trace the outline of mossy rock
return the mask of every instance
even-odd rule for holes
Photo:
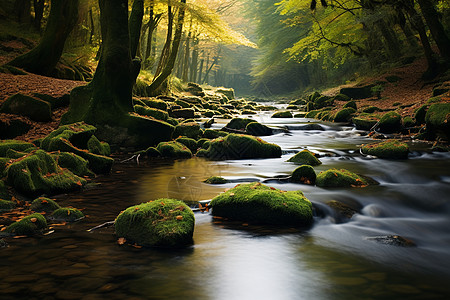
[[[425,122],[425,118],[427,111],[427,110],[429,106],[425,104],[424,104],[416,110],[414,117],[418,125],[426,123]]]
[[[135,104],[134,109],[137,114],[147,116],[152,117],[159,120],[166,121],[170,115],[165,111],[154,108],[145,107],[140,105],[136,105]]]
[[[355,101],[353,100],[351,100],[344,104],[343,108],[352,108],[356,110],[357,110],[357,105]]]
[[[144,151],[145,154],[148,158],[161,157],[161,153],[154,147],[150,147],[145,150]]]
[[[279,111],[275,113],[270,117],[275,118],[293,118],[293,116],[291,112],[289,111]]]
[[[7,150],[5,157],[12,159],[17,159],[22,157],[28,154],[27,152],[23,152],[14,150],[12,149]]]
[[[375,106],[369,106],[362,109],[363,114],[364,113],[372,113],[381,111],[381,109]]]
[[[443,99],[439,96],[434,96],[436,97],[432,97],[427,100],[426,104],[430,105],[436,103],[440,103],[442,100]]]
[[[202,128],[201,130],[200,125],[195,122],[186,122],[188,123],[183,123],[179,124],[176,126],[173,134],[173,138],[178,138],[179,136],[183,136],[191,138],[196,140],[202,137],[203,133]]]
[[[31,122],[30,122],[26,120],[17,119],[14,119],[10,120],[0,120],[0,139],[10,139],[15,138],[26,133],[30,130],[31,126]]]
[[[308,184],[314,185],[316,181],[316,174],[312,166],[308,165],[304,165],[297,167],[293,172],[291,176],[291,181],[294,182]]]
[[[168,142],[162,142],[158,144],[156,148],[160,154],[164,157],[173,158],[190,158],[192,157],[192,153],[189,149],[189,148],[182,144],[175,141],[172,141]]]
[[[214,91],[217,93],[225,95],[228,99],[228,100],[232,100],[235,99],[235,95],[234,90],[233,88],[218,88]]]
[[[88,176],[95,175],[88,169],[88,161],[77,155],[73,153],[67,152],[55,152],[52,156],[60,167],[65,168],[69,170],[76,175],[80,176]]]
[[[333,121],[336,122],[350,122],[350,119],[351,121],[353,115],[356,111],[354,108],[350,107],[346,108],[344,108],[338,111],[333,117]]]
[[[31,204],[30,209],[36,212],[44,212],[48,214],[60,208],[59,204],[57,204],[54,200],[44,197],[41,197],[34,199]]]
[[[308,118],[316,118],[317,115],[321,112],[323,111],[321,110],[310,110],[312,111],[308,111],[308,113],[303,117]]]
[[[360,130],[364,130],[368,131],[372,129],[372,127],[376,125],[379,121],[379,117],[375,115],[363,113],[359,115],[352,118],[352,121],[356,128],[356,129]]]
[[[306,112],[309,112],[314,110],[315,108],[314,103],[312,102],[308,102],[306,105],[305,110],[306,108]]]
[[[222,137],[228,135],[228,133],[227,132],[211,129],[205,129],[203,133],[203,138],[210,139],[214,139],[220,137]]]
[[[51,107],[52,111],[53,110],[57,108],[66,107],[70,104],[70,98],[69,94],[67,94],[57,98],[47,94],[37,93],[33,93],[33,96],[42,100],[49,103]]]
[[[14,114],[29,117],[32,121],[45,122],[51,121],[52,114],[51,107],[49,103],[39,99],[24,95],[20,94],[15,94],[7,99],[2,105],[0,109],[0,113]]]
[[[30,155],[12,162],[6,169],[5,171],[8,183],[18,191],[27,195],[52,194],[68,192],[79,189],[86,184],[86,180],[74,174],[70,171],[66,169],[62,169],[56,162],[51,155],[42,150],[38,150]]]
[[[53,151],[62,150],[64,149],[59,149],[53,145],[55,143],[59,145],[59,139],[62,138],[67,140],[76,147],[83,149],[87,149],[87,144],[89,140],[96,131],[96,127],[87,124],[83,122],[75,123],[61,126],[53,131],[42,140],[41,144],[41,148],[47,151]]]
[[[0,200],[0,212],[7,211],[14,209],[16,207],[16,203],[12,201],[1,199]]]
[[[238,118],[233,118],[230,122],[229,121],[225,127],[228,128],[238,130],[244,130],[249,123],[255,122],[256,121],[252,119]]]
[[[308,96],[308,101],[313,102],[322,95],[318,92],[316,91],[314,92]]]
[[[115,229],[117,237],[123,237],[129,241],[143,246],[152,247],[183,247],[192,244],[195,220],[192,210],[185,204],[181,201],[170,199],[158,199],[153,201],[130,207],[119,214],[115,221]]]
[[[142,98],[138,100],[142,101],[147,107],[158,109],[160,110],[167,111],[168,108],[166,102],[163,101],[158,99],[150,99]]]
[[[12,198],[4,181],[2,180],[0,180],[0,199],[7,200],[11,200]],[[0,168],[0,175],[1,173],[1,166]]]
[[[8,226],[4,232],[10,234],[19,236],[24,235],[30,236],[38,233],[43,230],[47,229],[47,223],[45,217],[38,213],[34,213],[20,220],[15,222]]]
[[[196,117],[195,116],[195,110],[191,108],[181,108],[179,109],[174,109],[169,112],[169,115],[173,118],[182,118],[187,119]]]
[[[338,94],[333,97],[333,98],[338,101],[349,101],[350,99],[350,97],[344,94]]]
[[[316,185],[320,187],[364,187],[369,185],[371,183],[367,179],[355,173],[349,171],[345,169],[341,169],[339,170],[334,168],[324,171],[320,172],[317,176],[316,181]]]
[[[401,122],[401,115],[394,111],[392,111],[385,114],[380,118],[378,126],[380,132],[385,133],[391,133],[396,132],[400,130],[402,125]]]
[[[109,156],[111,153],[110,147],[108,143],[99,141],[97,137],[93,135],[88,141],[87,144],[87,148],[89,151],[90,152],[94,154],[106,156]]]
[[[297,105],[289,104],[286,108],[286,109],[291,110],[297,110],[298,109]]]
[[[84,218],[85,217],[83,213],[79,210],[75,208],[63,207],[57,209],[53,211],[49,218],[56,221],[70,222],[74,222]]]
[[[350,206],[346,204],[339,201],[333,200],[331,200],[326,202],[327,205],[334,210],[337,214],[346,218],[349,219],[356,213],[358,213],[358,211]]]
[[[230,134],[225,137],[218,138],[212,141],[207,149],[200,154],[214,160],[238,159],[261,158],[272,158],[281,157],[281,148],[277,145],[266,142],[259,138],[247,135]]]
[[[292,162],[298,164],[314,166],[320,165],[321,161],[311,152],[310,151],[305,149],[297,153],[292,157],[288,160],[288,162]]]
[[[370,144],[362,145],[361,149],[362,153],[369,155],[377,156],[378,158],[395,159],[407,159],[409,151],[409,148],[407,144],[398,140],[387,140],[379,142]]]
[[[402,124],[404,128],[407,128],[415,126],[416,124],[415,120],[413,118],[409,116],[405,116],[402,120]]]
[[[437,103],[431,105],[428,110],[426,114],[425,120],[427,127],[427,131],[433,134],[444,137],[448,142],[450,139],[450,103]]]
[[[183,108],[190,108],[192,105],[185,101],[178,99],[174,101],[176,102],[175,103]]]
[[[0,177],[4,177],[4,171],[5,171],[7,166],[9,165],[12,160],[9,158],[4,157],[0,157]]]
[[[315,99],[314,101],[314,105],[316,109],[319,109],[324,107],[333,105],[334,101],[334,99],[328,96],[322,95],[321,96]]]
[[[175,141],[182,144],[188,148],[193,153],[195,153],[196,152],[198,147],[197,142],[196,140],[190,138],[184,137],[180,137],[175,140]]]
[[[255,121],[248,124],[247,125],[245,128],[247,134],[255,136],[268,136],[273,134],[272,129],[265,125],[259,123]]]
[[[28,149],[32,148],[36,148],[34,144],[31,143],[18,140],[0,140],[0,157],[6,157],[6,155],[7,151],[11,149],[11,150],[20,151],[22,152]]]
[[[305,197],[301,191],[282,191],[262,184],[257,181],[252,183],[239,185],[213,198],[210,204],[213,209],[212,215],[242,221],[260,224],[280,225],[291,226],[309,226],[313,223],[312,206],[311,202]]]
[[[212,176],[207,179],[203,181],[206,183],[211,184],[224,184],[228,182],[228,180],[222,177],[218,176]]]
[[[373,96],[373,90],[372,92],[373,85],[366,85],[368,86],[358,87],[354,87],[342,88],[339,93],[348,96],[349,98],[356,99],[362,99],[369,98]]]
[[[308,102],[306,100],[302,99],[297,99],[295,100],[291,100],[293,101],[289,102],[289,105],[304,105]]]

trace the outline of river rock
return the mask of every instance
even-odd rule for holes
[[[367,113],[361,113],[361,114],[352,118],[352,121],[356,128],[356,129],[369,131],[373,128],[372,127],[376,125],[379,120],[379,117],[375,115]]]
[[[51,121],[52,116],[51,107],[49,103],[37,98],[20,94],[15,94],[7,99],[2,105],[0,109],[0,113],[7,113],[25,116],[30,118],[31,120],[41,122],[46,122]]]
[[[249,122],[245,128],[247,134],[255,136],[268,136],[273,134],[272,129],[265,125],[261,124],[257,122],[251,122],[250,124]]]
[[[14,235],[33,235],[47,228],[47,224],[46,220],[42,215],[38,213],[34,213],[20,220],[13,223],[6,228],[5,232]]]
[[[232,100],[235,99],[235,95],[234,90],[233,88],[217,88],[215,91],[215,93],[217,93],[225,95],[228,99],[228,100]]]
[[[301,183],[314,185],[316,181],[316,174],[313,168],[309,165],[303,165],[301,166],[300,166],[294,170],[291,176],[291,181]]]
[[[312,213],[312,203],[305,197],[301,191],[282,191],[262,184],[257,181],[252,183],[239,185],[213,198],[210,204],[213,208],[212,215],[231,219],[261,224],[296,226],[309,226],[313,222]]]
[[[374,143],[362,145],[361,148],[362,153],[369,155],[377,156],[378,158],[395,159],[408,159],[409,148],[407,144],[398,140],[390,139],[383,141]]]
[[[157,109],[165,111],[167,111],[168,108],[166,102],[162,100],[154,98],[142,98],[138,99],[140,100],[148,107]]]
[[[189,149],[189,148],[182,144],[178,142],[174,141],[169,141],[171,142],[162,142],[157,145],[156,150],[162,155],[160,156],[171,158],[190,158],[192,157],[192,153]]]
[[[431,105],[426,113],[425,120],[427,127],[427,131],[433,135],[441,136],[449,141],[450,139],[450,103],[436,103]]]
[[[200,150],[197,154],[197,156],[203,156],[215,160],[238,159],[263,158],[272,158],[281,157],[281,148],[277,145],[266,142],[259,138],[247,135],[230,134],[225,137],[221,137],[211,141],[208,148]]]
[[[54,200],[44,197],[41,197],[34,199],[31,204],[30,209],[36,212],[44,212],[48,214],[60,208],[59,204],[57,204]]]
[[[321,164],[321,162],[313,153],[306,149],[299,152],[289,159],[286,161],[291,162],[298,164],[302,164],[307,165],[316,166]]]
[[[320,187],[361,187],[368,186],[370,183],[366,178],[345,169],[338,170],[333,168],[325,171],[320,172],[317,176],[316,185]]]
[[[140,105],[134,105],[134,109],[137,114],[145,116],[149,116],[154,118],[158,120],[166,121],[168,119],[169,115],[167,112],[156,108],[145,107]]]
[[[56,221],[70,222],[74,222],[84,218],[85,217],[83,213],[79,210],[75,208],[63,207],[57,209],[53,211],[49,218]]]
[[[293,116],[291,112],[289,111],[279,111],[275,113],[270,117],[275,118],[293,118]]]
[[[73,173],[78,176],[90,176],[95,175],[88,169],[88,161],[77,155],[73,153],[69,152],[56,152],[51,154],[60,167],[65,168],[69,170]]]
[[[203,181],[209,184],[223,184],[228,182],[228,180],[222,177],[218,176],[212,176]]]
[[[392,111],[383,115],[380,119],[378,125],[378,130],[383,133],[391,133],[396,132],[400,130],[402,126],[401,122],[401,118],[400,114],[394,111]]]
[[[203,133],[202,129],[201,129],[199,124],[198,124],[194,121],[188,121],[178,124],[175,128],[175,129],[173,133],[173,138],[177,138],[181,136],[183,136],[197,140],[198,139],[202,137]]]
[[[11,139],[21,135],[27,133],[31,127],[30,121],[18,119],[13,119],[11,120],[0,120],[0,139]]]
[[[192,243],[195,219],[192,210],[185,204],[181,201],[170,199],[158,199],[153,201],[130,207],[119,214],[115,221],[115,229],[117,237],[124,237],[128,242],[136,243],[143,246],[178,247],[186,246]]]
[[[351,120],[352,116],[356,111],[355,109],[351,107],[347,107],[340,110],[334,114],[333,119],[334,122],[348,122]]]
[[[250,123],[255,122],[255,120],[246,118],[232,118],[234,119],[230,120],[225,127],[230,129],[241,130],[245,130],[246,126]]]
[[[377,242],[383,244],[395,246],[406,247],[414,247],[417,245],[411,240],[410,240],[398,235],[386,235],[388,236],[383,236],[369,237],[365,238],[368,240]]]
[[[188,148],[192,153],[196,153],[199,147],[196,140],[186,137],[178,137],[175,141],[182,144]]]

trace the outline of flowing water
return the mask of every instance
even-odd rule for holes
[[[97,186],[81,192],[57,197],[58,203],[83,209],[88,218],[66,226],[55,226],[55,232],[45,236],[7,240],[11,247],[0,249],[0,299],[347,299],[450,299],[450,153],[429,153],[420,145],[411,144],[413,150],[408,160],[392,161],[360,156],[358,145],[371,140],[350,127],[321,123],[325,130],[302,130],[302,125],[311,121],[307,119],[270,119],[264,114],[254,118],[271,126],[286,127],[290,130],[263,139],[281,145],[284,155],[278,159],[239,160],[215,162],[202,159],[134,161],[116,164],[111,175],[96,178]],[[270,185],[285,190],[302,190],[315,206],[326,211],[325,201],[336,200],[361,207],[361,211],[348,222],[340,222],[330,210],[323,216],[315,217],[314,227],[303,231],[216,222],[209,213],[197,212],[193,246],[182,250],[147,249],[117,244],[112,227],[90,231],[86,230],[104,222],[111,221],[126,207],[161,197],[183,199],[189,203],[209,199],[238,182],[265,181]],[[326,189],[269,179],[291,173],[296,166],[285,161],[304,147],[321,154],[323,164],[315,168],[316,172],[334,167],[343,168],[372,177],[381,184],[364,188],[344,188]],[[416,247],[402,247],[380,243],[369,238],[390,235],[399,235],[414,242]],[[212,175],[220,175],[232,181],[228,184],[209,186],[201,181]],[[224,123],[213,125],[219,129]]]

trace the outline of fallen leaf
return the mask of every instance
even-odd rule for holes
[[[131,245],[135,248],[139,249],[143,247],[142,246],[135,244]]]
[[[22,236],[15,236],[12,238],[16,239],[29,237],[25,235],[20,235]]]
[[[179,215],[177,216],[176,217],[177,220],[182,220],[183,218],[183,216]]]
[[[37,221],[37,220],[38,219],[34,217],[29,220],[34,223]]]
[[[119,238],[118,238],[117,242],[120,246],[121,245],[125,244],[126,240],[125,238],[121,237]]]

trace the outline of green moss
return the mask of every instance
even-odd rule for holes
[[[160,157],[161,155],[161,153],[154,147],[150,147],[148,148],[144,151],[146,156],[150,158],[156,157]]]
[[[42,215],[38,213],[34,213],[20,220],[13,223],[6,228],[5,232],[16,235],[33,235],[47,228],[47,224],[46,220]]]
[[[188,148],[193,153],[195,153],[197,150],[198,146],[196,140],[190,138],[184,137],[180,137],[175,140],[175,141],[182,144]]]
[[[12,159],[17,159],[22,157],[28,154],[27,152],[23,152],[14,150],[12,149],[7,150],[5,157]]]
[[[381,109],[375,106],[369,106],[365,108],[362,111],[362,112],[367,113],[372,113],[376,112],[381,111]]]
[[[12,198],[4,181],[2,180],[0,180],[0,199],[7,200],[11,200]],[[0,166],[0,171],[1,171],[1,167]],[[0,173],[1,175],[1,172]]]
[[[2,105],[0,109],[0,113],[6,113],[19,115],[29,117],[31,120],[41,122],[47,122],[51,120],[52,113],[51,112],[51,107],[49,103],[39,99],[24,95],[20,94],[15,94],[7,99]]]
[[[286,107],[286,109],[291,110],[297,110],[298,108],[296,105],[290,104]]]
[[[205,153],[208,158],[215,160],[236,159],[259,158],[268,158],[281,157],[281,148],[277,145],[268,143],[258,138],[246,135],[229,134],[225,137],[218,138],[212,141]]]
[[[399,102],[395,102],[391,105],[395,107],[398,106],[399,106],[403,103]]]
[[[427,131],[434,135],[435,134],[441,136],[447,140],[450,140],[450,103],[439,103],[435,104],[432,104],[429,108],[427,112],[425,117],[425,121],[427,126]]]
[[[401,128],[401,115],[394,111],[392,111],[383,115],[379,121],[379,123],[378,127],[380,132],[387,133],[391,133],[399,131]]]
[[[356,110],[357,110],[357,105],[355,101],[354,100],[350,100],[352,101],[349,101],[345,104],[344,104],[343,108],[352,108]]]
[[[147,106],[151,108],[159,109],[160,110],[167,111],[167,105],[164,101],[156,99],[151,99],[141,98],[140,100]]]
[[[353,117],[352,121],[356,128],[356,129],[369,131],[379,120],[379,117],[375,115],[363,113],[355,117]]]
[[[351,98],[344,94],[336,94],[338,95],[334,96],[334,99],[338,101],[349,101],[350,99]]]
[[[199,125],[195,122],[188,122],[186,123],[182,123],[176,126],[173,135],[174,139],[180,136],[185,136],[196,140],[202,137],[203,133],[203,132]]]
[[[90,176],[94,174],[88,169],[88,161],[77,155],[73,153],[67,152],[55,152],[52,156],[60,167],[65,168],[69,170],[76,175],[81,176]]]
[[[289,101],[289,105],[304,105],[308,102],[306,100],[302,99],[297,99],[295,100],[294,100],[290,102]]]
[[[9,164],[11,160],[10,158],[0,157],[0,177],[3,177],[4,173],[4,172],[6,168]]]
[[[319,109],[324,107],[333,105],[334,101],[333,98],[329,97],[330,96],[321,95],[321,96],[315,99],[314,101],[314,105],[316,109]]]
[[[235,99],[234,89],[232,88],[219,88],[214,91],[217,93],[222,94],[226,96],[228,100],[232,100]]]
[[[437,96],[436,97],[432,97],[427,100],[427,104],[430,104],[437,103],[441,102],[441,97]]]
[[[313,153],[308,150],[305,149],[300,152],[297,153],[292,157],[288,160],[288,162],[292,162],[298,164],[316,166],[321,164],[321,162]]]
[[[207,179],[203,181],[206,183],[211,184],[223,184],[228,182],[229,181],[224,178],[219,176],[212,176]]]
[[[272,135],[272,129],[266,126],[255,121],[248,124],[247,125],[245,129],[247,133],[247,134],[255,136],[265,136]]]
[[[190,150],[184,145],[175,141],[172,141],[168,142],[162,142],[158,144],[156,148],[160,154],[164,157],[175,158],[191,158],[192,154]]]
[[[203,138],[210,139],[214,139],[220,137],[222,137],[228,135],[228,133],[222,131],[211,129],[205,129],[203,133]]]
[[[232,129],[240,130],[244,130],[249,123],[255,122],[255,121],[251,119],[237,118],[233,118],[225,127]]]
[[[43,212],[50,213],[60,208],[59,204],[57,204],[54,200],[47,198],[43,197],[39,197],[39,198],[33,200],[31,204],[30,209],[36,212]]]
[[[135,105],[134,108],[135,112],[140,115],[152,117],[159,120],[166,121],[170,115],[165,111],[154,108],[145,107],[140,105]]]
[[[22,141],[16,140],[0,140],[0,157],[6,157],[6,153],[9,149],[22,152],[28,149],[32,148],[36,148],[34,144]]]
[[[116,236],[125,238],[129,241],[141,245],[151,247],[155,246],[160,247],[180,247],[188,245],[192,243],[195,219],[192,211],[187,205],[180,201],[172,199],[160,199],[130,207],[119,214],[115,221]]]
[[[364,178],[356,174],[345,169],[338,170],[333,168],[325,171],[320,172],[317,176],[316,185],[322,187],[363,187],[369,185],[369,182]]]
[[[316,179],[316,174],[313,168],[309,165],[303,165],[301,166],[300,166],[294,170],[291,176],[291,181],[296,182],[315,185]]]
[[[428,105],[424,104],[416,110],[414,117],[416,121],[416,123],[420,125],[425,123],[425,118],[428,107]]]
[[[109,156],[111,153],[110,147],[108,143],[99,141],[96,136],[92,135],[90,139],[88,140],[87,144],[87,148],[91,153],[105,156]]]
[[[85,217],[83,213],[79,210],[75,208],[64,207],[54,210],[53,212],[50,216],[50,219],[57,221],[72,222],[78,221],[79,220]]]
[[[166,122],[174,126],[178,125],[179,123],[179,121],[173,118],[171,118],[169,117]]]
[[[413,118],[409,116],[405,116],[402,120],[402,126],[406,128],[415,126],[415,122],[416,123],[414,119]]]
[[[323,111],[321,110],[310,110],[312,111],[308,111],[308,113],[303,117],[308,118],[316,118],[317,115],[321,112]]]
[[[192,105],[182,100],[178,99],[174,101],[176,102],[175,103],[183,108],[190,108]]]
[[[15,208],[16,207],[16,203],[15,202],[6,200],[0,199],[0,212],[5,211],[11,210]]]
[[[379,157],[379,158],[396,159],[405,159],[408,157],[409,149],[407,144],[398,140],[386,140],[379,142],[370,144],[362,145],[361,149],[362,153]]]
[[[350,107],[346,108],[344,108],[338,111],[333,117],[333,121],[336,122],[348,122],[351,120],[352,116],[356,111],[354,108]]]
[[[322,95],[318,92],[316,91],[314,92],[308,96],[308,100],[312,102],[313,102]]]
[[[23,158],[17,160],[11,163],[6,169],[7,182],[11,185],[18,191],[27,195],[38,195],[43,193],[52,194],[72,191],[81,188],[86,182],[86,180],[75,175],[71,171],[61,168],[52,157],[51,155],[42,150],[37,150],[36,152]]]
[[[275,118],[293,118],[293,116],[291,112],[289,111],[279,111],[275,113],[270,117]]]
[[[305,197],[301,191],[283,191],[255,182],[253,183],[239,185],[219,195],[212,199],[211,204],[213,208],[212,213],[213,215],[227,218],[255,223],[277,225],[300,226],[307,226],[311,224],[313,220],[312,215],[312,206],[310,201]]]

